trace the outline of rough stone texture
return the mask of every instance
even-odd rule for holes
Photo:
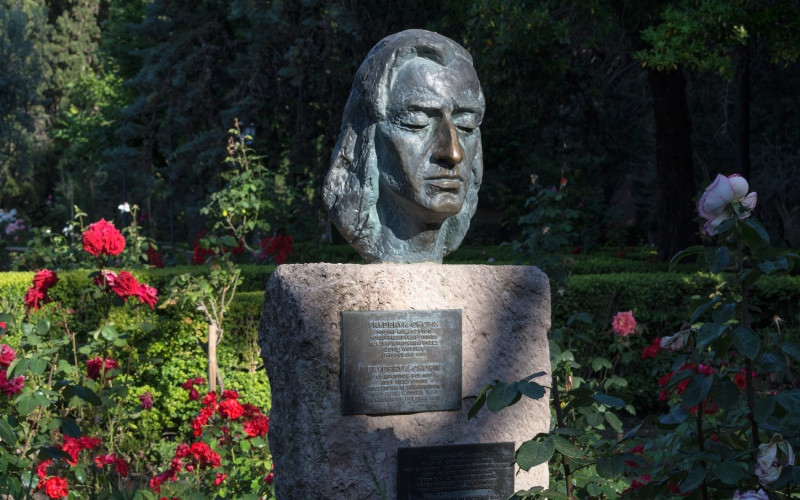
[[[396,496],[396,451],[398,447],[513,441],[517,445],[550,427],[549,395],[536,401],[526,398],[494,415],[485,408],[471,422],[466,415],[481,388],[497,379],[510,382],[540,371],[550,372],[547,335],[550,325],[550,298],[547,277],[536,268],[523,266],[501,266],[418,264],[345,265],[341,264],[300,264],[279,266],[268,281],[264,311],[259,326],[259,340],[271,385],[273,402],[269,438],[276,471],[275,485],[277,498],[379,498],[382,489],[391,500]],[[340,310],[462,309],[462,410],[381,416],[342,416],[340,404]],[[527,471],[519,471],[514,481],[517,490],[548,484],[547,463]],[[549,375],[536,380],[549,386]]]

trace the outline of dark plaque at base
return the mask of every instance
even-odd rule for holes
[[[341,313],[341,365],[342,415],[365,414],[378,415],[453,410],[461,410],[462,366],[462,349],[461,310],[345,311]]]
[[[397,500],[505,500],[514,493],[514,443],[507,442],[408,448],[398,448]]]

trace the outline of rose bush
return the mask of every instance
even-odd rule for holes
[[[191,423],[192,432],[188,440],[178,444],[167,468],[150,479],[149,485],[154,492],[168,496],[185,492],[187,482],[207,497],[222,498],[242,498],[246,493],[255,498],[272,497],[272,457],[264,453],[270,418],[257,407],[240,401],[237,391],[224,390],[219,397],[216,392],[209,392],[202,398],[200,410]],[[193,401],[198,400],[194,395],[196,385],[205,384],[205,380],[201,377],[187,379],[182,388],[189,391],[188,398]]]
[[[697,498],[741,498],[752,499],[783,498],[791,495],[793,483],[800,483],[800,470],[794,466],[794,454],[791,441],[797,438],[796,415],[800,414],[800,391],[796,387],[795,363],[800,362],[800,346],[783,336],[778,321],[756,327],[749,302],[749,289],[761,276],[788,271],[800,256],[792,252],[778,251],[771,247],[767,232],[753,214],[757,199],[756,193],[750,193],[747,181],[738,175],[718,176],[697,202],[698,215],[705,220],[705,233],[711,237],[706,245],[689,248],[673,257],[673,263],[692,255],[704,256],[709,270],[720,278],[713,292],[699,301],[680,331],[660,339],[661,352],[655,358],[671,358],[672,369],[660,378],[659,401],[668,405],[669,410],[658,418],[659,436],[642,441],[645,453],[637,464],[636,475],[647,474],[653,479],[636,491],[641,496],[658,496],[666,484],[675,494]],[[768,311],[759,311],[761,317],[770,317]]]

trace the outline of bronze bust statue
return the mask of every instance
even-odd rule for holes
[[[334,223],[347,240],[367,262],[441,262],[443,257],[457,248],[463,239],[476,208],[483,171],[480,125],[484,114],[485,102],[469,53],[457,43],[441,35],[423,30],[407,30],[385,38],[371,50],[359,68],[344,112],[341,129],[323,191],[324,200]]]

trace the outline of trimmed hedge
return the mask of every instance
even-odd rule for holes
[[[655,338],[677,332],[699,304],[705,302],[721,282],[721,278],[707,273],[654,272],[648,266],[644,272],[574,274],[560,300],[554,300],[553,327],[564,325],[569,315],[581,312],[591,313],[595,321],[579,343],[581,358],[585,360],[603,354],[611,341],[610,322],[616,311],[632,309],[639,324],[644,327],[642,335],[630,336],[631,348],[638,352]],[[153,429],[175,429],[186,425],[189,409],[185,393],[179,386],[185,379],[205,373],[205,355],[201,346],[205,333],[205,324],[198,313],[171,308],[157,309],[153,314],[146,308],[140,308],[150,316],[156,329],[133,339],[141,357],[134,371],[136,385],[163,398],[160,412],[148,414]],[[225,334],[219,353],[222,371],[230,388],[241,390],[244,398],[264,407],[269,406],[269,388],[256,343],[256,328],[263,309],[263,291],[274,266],[243,265],[242,270],[243,282],[226,317]],[[769,328],[775,315],[783,319],[786,336],[800,336],[800,276],[769,276],[761,279],[752,289],[751,303],[755,328]],[[22,300],[34,273],[23,273],[0,273],[0,310],[11,312],[21,319],[24,312]],[[625,369],[631,395],[645,397],[655,389],[656,373],[665,368],[652,360],[640,361],[636,360]],[[67,306],[79,309],[81,291],[87,287],[88,270],[60,271],[60,281],[49,293]],[[188,266],[156,270],[138,270],[133,273],[140,280],[163,291],[173,276],[186,272],[202,272],[205,268]],[[580,265],[598,267],[604,262],[625,260],[605,255],[597,258],[578,256],[574,261]],[[98,323],[88,310],[83,318],[73,318],[73,328],[83,326],[84,331]],[[118,325],[133,324],[134,308],[126,307],[114,318]],[[485,248],[462,253],[463,257],[485,259]],[[653,265],[645,259],[627,260],[628,268]]]

